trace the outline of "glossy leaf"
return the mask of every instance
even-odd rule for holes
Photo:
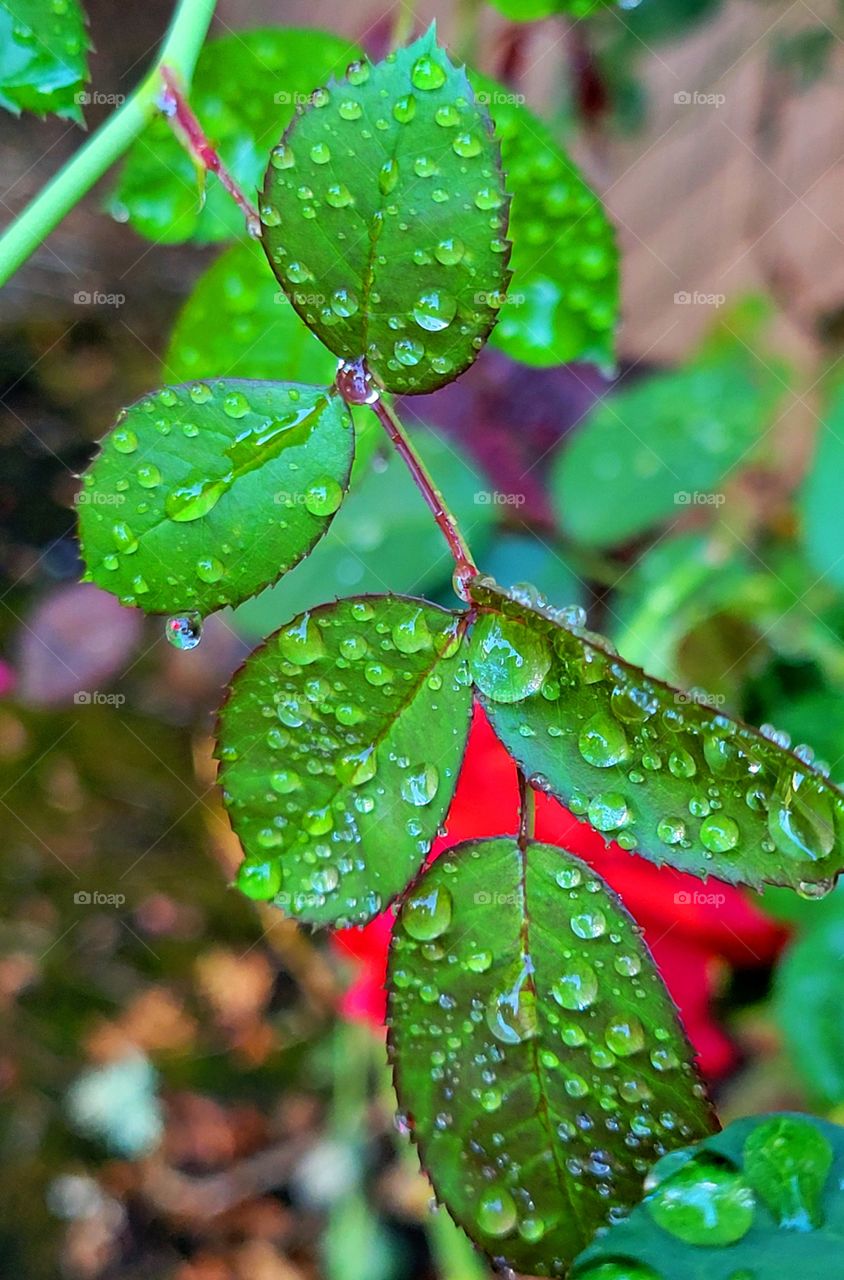
[[[324,532],[343,498],[352,462],[354,435],[349,415],[340,398],[322,389],[292,384],[227,379],[166,388],[137,402],[122,414],[87,474],[79,500],[80,538],[89,576],[99,585],[148,612],[209,611],[253,595],[301,559]]]
[[[500,142],[506,187],[512,198],[508,231],[513,244],[511,263],[513,276],[491,342],[513,358],[531,365],[546,366],[580,360],[607,365],[613,362],[619,286],[618,254],[615,234],[601,203],[557,143],[549,127],[518,101],[509,89],[474,73],[471,78],[478,98],[488,106]]]
[[[844,865],[844,795],[813,766],[808,749],[796,755],[770,736],[718,713],[704,699],[671,688],[618,657],[607,640],[584,629],[577,614],[553,611],[542,602],[511,598],[488,580],[476,579],[471,596],[483,610],[472,632],[471,671],[498,736],[537,786],[558,796],[569,808],[622,847],[696,875],[758,886],[767,881],[818,894],[830,888]]]
[[[836,395],[826,414],[826,420],[821,427],[813,466],[804,488],[801,502],[806,552],[813,569],[841,588],[844,588],[844,524],[841,517],[840,477],[844,463],[844,388]]]
[[[674,1276],[689,1280],[791,1280],[795,1275],[831,1280],[839,1276],[844,1236],[844,1129],[807,1115],[782,1113],[744,1118],[733,1122],[721,1133],[661,1159],[647,1176],[645,1200],[582,1253],[571,1272],[571,1280],[664,1280]]]
[[[516,21],[531,21],[559,14],[565,14],[578,19],[589,16],[597,10],[607,5],[614,4],[616,0],[491,0],[492,4],[509,19]]]
[[[198,281],[176,321],[164,361],[165,377],[173,383],[220,376],[288,380],[327,386],[334,380],[337,361],[308,329],[277,284],[257,243],[245,242],[226,249]]]
[[[784,1036],[789,1055],[811,1095],[830,1107],[844,1103],[844,1008],[841,997],[841,975],[844,968],[844,900],[839,889],[825,904],[822,919],[803,918],[804,934],[793,943],[776,971],[773,1011]],[[811,904],[817,913],[818,904]]]
[[[0,10],[0,105],[17,114],[23,109],[43,115],[50,113],[83,123],[84,85],[88,77],[88,54],[89,44],[85,17],[78,0],[62,0],[52,3],[47,0],[3,0]]]
[[[451,799],[468,733],[471,697],[457,615],[420,600],[386,595],[339,600],[302,614],[268,640],[238,672],[220,718],[218,751],[226,805],[246,855],[237,882],[249,896],[271,898],[293,916],[320,924],[363,923],[379,912],[400,892],[428,852]]]
[[[390,952],[388,1025],[399,1103],[406,1109],[421,1158],[439,1199],[480,1246],[521,1273],[563,1276],[572,1258],[615,1211],[638,1201],[643,1173],[655,1156],[713,1127],[676,1013],[633,921],[610,888],[573,856],[554,846],[503,837],[457,845],[428,868],[403,900]]]
[[[191,86],[190,103],[204,129],[237,182],[250,196],[258,187],[268,151],[293,116],[296,105],[358,53],[355,45],[333,34],[312,29],[258,28],[209,41],[201,52]],[[170,123],[162,116],[150,123],[131,148],[110,201],[111,211],[122,220],[128,220],[137,232],[159,243],[178,243],[188,239],[203,244],[243,235],[243,215],[214,176],[208,177],[205,191],[193,162],[174,135]]]
[[[734,357],[708,361],[680,371],[657,376],[616,393],[596,407],[556,457],[551,476],[552,496],[564,529],[582,544],[607,548],[644,532],[659,521],[686,516],[692,507],[714,511],[726,500],[719,487],[732,469],[747,460],[770,422],[770,415],[784,387],[760,361]]]
[[[240,629],[250,636],[265,636],[295,614],[334,596],[391,591],[424,595],[434,591],[450,592],[454,563],[443,538],[402,461],[393,450],[353,478],[352,489],[329,530],[309,558],[268,591],[240,606],[235,616]],[[410,432],[413,443],[432,475],[436,476],[444,497],[477,554],[486,547],[496,517],[492,506],[476,502],[477,494],[487,483],[457,448],[428,429],[416,429]],[[364,416],[384,436],[368,409]]]
[[[495,322],[508,279],[507,204],[496,145],[487,109],[476,103],[464,70],[457,70],[437,43],[433,30],[381,63],[353,63],[344,80],[329,85],[294,121],[270,157],[262,200],[263,241],[273,269],[301,315],[332,351],[345,359],[365,355],[375,377],[387,389],[406,393],[429,391],[453,379],[472,362]]]

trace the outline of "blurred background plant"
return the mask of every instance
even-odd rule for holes
[[[450,559],[395,459],[362,427],[356,488],[322,545],[275,589],[206,624],[202,646],[187,654],[167,646],[162,630],[78,579],[75,477],[120,406],[157,383],[220,374],[328,380],[332,361],[298,321],[210,178],[204,207],[191,164],[159,122],[3,291],[0,507],[0,804],[4,825],[0,944],[0,1274],[168,1280],[379,1280],[408,1275],[474,1280],[486,1272],[442,1213],[429,1213],[429,1191],[393,1115],[380,1026],[388,916],[329,943],[228,891],[240,855],[214,793],[209,711],[254,640],[312,602],[372,588],[450,595]],[[844,754],[844,531],[838,489],[844,454],[844,402],[840,385],[844,275],[840,219],[842,14],[840,4],[759,4],[749,0],[652,0],[575,19],[548,15],[560,5],[418,5],[416,25],[438,16],[442,37],[544,119],[606,204],[621,241],[623,303],[617,362],[559,364],[585,342],[562,322],[566,278],[538,250],[525,301],[511,298],[494,348],[451,388],[401,406],[482,567],[503,581],[531,580],[557,603],[580,603],[625,656],[730,712],[807,742],[841,779]],[[643,926],[726,1118],[782,1106],[844,1116],[844,898],[838,890],[816,903],[771,890],[761,898],[634,862],[543,797],[538,832],[595,862]],[[198,113],[243,183],[254,182],[293,102],[362,47],[376,57],[415,24],[408,7],[367,1],[340,15],[320,0],[222,0],[193,90]],[[138,79],[170,14],[163,0],[120,12],[100,0],[89,5],[92,92],[51,119],[6,119],[0,149],[10,218],[79,143],[74,106],[95,126]],[[513,769],[479,717],[443,842],[515,825]],[[270,25],[337,27],[331,42],[266,33]],[[553,226],[553,193],[528,225],[539,248]]]

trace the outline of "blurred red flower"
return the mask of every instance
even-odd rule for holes
[[[704,886],[698,878],[652,864],[614,844],[606,845],[602,836],[547,795],[538,794],[536,809],[536,838],[560,846],[584,859],[613,887],[644,931],[646,941],[680,1013],[704,1074],[712,1080],[724,1075],[736,1063],[736,1049],[718,1022],[712,1003],[728,966],[753,966],[770,964],[787,937],[783,927],[769,920],[742,890],[712,879]],[[517,831],[518,824],[518,792],[516,766],[497,739],[483,711],[476,707],[464,764],[447,820],[447,835],[435,842],[432,858],[460,841]],[[334,945],[357,964],[357,972],[341,1003],[343,1016],[383,1026],[385,1009],[384,983],[387,949],[395,916],[387,910],[364,928],[336,931]]]

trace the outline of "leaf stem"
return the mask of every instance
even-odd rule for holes
[[[455,562],[454,586],[457,593],[463,600],[468,599],[465,586],[478,572],[469,549],[460,532],[455,518],[447,506],[422,460],[414,448],[395,412],[380,396],[369,403],[405,463],[418,489],[432,512],[436,522],[446,540]]]
[[[254,238],[260,237],[261,229],[259,213],[225,167],[219,154],[208,138],[180,87],[173,69],[166,65],[161,65],[161,75],[163,90],[158,103],[170,121],[176,135],[195,161],[206,172],[214,172],[223,186],[244,214],[248,233]]]
[[[519,801],[519,825],[518,846],[524,851],[528,842],[535,838],[536,798],[535,791],[524,773],[519,768],[518,773]]]
[[[183,84],[189,85],[215,8],[215,0],[180,0],[156,61],[139,86],[90,138],[15,220],[0,239],[0,285],[6,283],[75,205],[123,154],[157,111],[161,86],[161,69],[165,64],[177,74]]]

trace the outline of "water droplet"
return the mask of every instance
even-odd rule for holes
[[[281,142],[271,151],[270,160],[272,167],[278,170],[282,170],[292,168],[295,164],[295,158],[291,148],[285,142]]]
[[[137,469],[136,475],[139,484],[142,488],[149,489],[155,488],[161,483],[162,477],[159,468],[153,464],[142,464]]]
[[[714,814],[704,819],[700,828],[700,839],[705,848],[714,853],[720,853],[727,852],[735,848],[739,841],[740,833],[738,825],[732,818],[722,814]]]
[[[313,516],[326,517],[337,511],[343,499],[343,490],[340,484],[330,476],[320,476],[307,486],[304,493],[304,504],[306,508]]]
[[[434,256],[443,265],[450,266],[458,264],[463,258],[465,254],[465,243],[458,237],[448,237],[439,241],[434,249]]]
[[[440,88],[446,81],[446,73],[440,63],[428,55],[422,55],[416,61],[411,70],[411,80],[415,88],[424,91],[431,91]]]
[[[439,784],[439,771],[432,763],[416,765],[410,769],[402,779],[400,786],[401,795],[408,803],[416,807],[424,807],[433,800],[437,792]]]
[[[398,650],[405,654],[412,654],[431,649],[433,641],[423,610],[419,609],[393,626],[391,634],[393,642]]]
[[[551,651],[546,637],[522,623],[489,612],[481,616],[475,626],[472,638],[471,663],[473,677],[481,692],[496,702],[512,703],[521,701],[539,690],[551,664]]]
[[[338,107],[338,113],[345,121],[354,121],[360,118],[362,114],[362,108],[360,104],[353,99],[348,99],[341,102]]]
[[[430,332],[437,332],[447,328],[454,318],[457,310],[457,303],[455,298],[443,290],[437,289],[429,289],[419,296],[413,306],[412,313],[417,324],[423,329]]]
[[[461,119],[460,113],[454,105],[449,102],[438,107],[434,117],[435,121],[440,127],[447,128],[455,127],[460,123]]]
[[[196,565],[196,573],[200,580],[208,584],[212,584],[220,580],[225,574],[225,567],[218,559],[212,556],[199,558]]]
[[[685,837],[686,831],[684,820],[676,817],[666,816],[660,820],[657,826],[657,834],[659,839],[666,844],[673,845],[681,843]]]
[[[339,288],[332,293],[330,303],[332,312],[342,318],[349,318],[358,312],[359,304],[356,295],[351,291],[345,288]]]
[[[551,988],[551,992],[556,1002],[563,1008],[573,1011],[582,1011],[593,1005],[598,998],[599,988],[597,973],[587,962],[577,960],[567,965]]]
[[[691,1160],[660,1184],[645,1202],[649,1214],[661,1228],[687,1244],[711,1246],[732,1244],[746,1235],[753,1223],[755,1204],[753,1193],[736,1171],[702,1157]]]
[[[342,183],[336,183],[329,186],[326,191],[325,198],[326,203],[334,208],[342,208],[347,207],[355,201],[352,194],[346,185]]]
[[[605,915],[599,908],[591,910],[579,913],[571,917],[570,924],[573,933],[578,937],[584,940],[590,940],[605,934],[607,924]]]
[[[608,1025],[605,1031],[605,1037],[606,1044],[613,1054],[623,1057],[631,1056],[641,1051],[645,1045],[645,1039],[644,1030],[641,1022],[634,1014],[624,1017],[614,1018]]]
[[[649,1266],[632,1259],[617,1259],[607,1262],[598,1262],[584,1269],[579,1269],[577,1273],[577,1280],[665,1280],[662,1276]]]
[[[325,645],[319,628],[312,618],[310,613],[306,612],[292,624],[280,632],[278,638],[279,648],[284,658],[293,663],[300,666],[308,665],[325,656]]]
[[[578,746],[581,754],[587,762],[597,767],[605,768],[626,762],[630,756],[630,748],[624,729],[614,720],[603,712],[596,712],[581,728],[578,738]]]
[[[412,121],[416,113],[416,99],[411,93],[397,100],[393,107],[392,113],[395,120],[400,123],[404,124]]]
[[[200,643],[202,632],[202,620],[200,615],[194,611],[185,614],[169,617],[165,625],[165,635],[169,643],[179,650],[192,650]]]
[[[474,201],[476,207],[482,210],[490,210],[498,208],[504,203],[504,197],[497,187],[490,186],[486,186],[479,189],[475,194]]]
[[[452,915],[452,898],[448,889],[443,886],[428,888],[423,884],[406,900],[401,912],[401,922],[406,932],[413,938],[419,941],[431,941],[445,933],[451,923]]]
[[[114,448],[119,452],[123,454],[130,454],[136,450],[138,446],[138,438],[133,430],[126,428],[118,428],[113,432],[111,437]]]
[[[481,152],[482,146],[481,142],[475,134],[464,132],[457,135],[452,142],[452,148],[457,155],[463,158],[471,158],[476,156]]]
[[[245,395],[238,391],[227,393],[223,400],[223,410],[228,417],[235,419],[239,419],[245,416],[249,411],[250,407],[249,402]]]
[[[393,157],[383,163],[379,171],[378,179],[379,189],[383,195],[389,195],[395,188],[398,182],[399,176],[398,164]]]
[[[768,815],[768,831],[777,849],[786,856],[795,859],[821,860],[831,853],[835,843],[835,825],[833,803],[829,793],[824,793],[822,780],[798,770],[787,769],[777,782]]]
[[[369,80],[370,74],[370,68],[367,62],[360,60],[356,60],[348,65],[346,71],[346,77],[351,85],[358,86],[363,85]]]
[[[830,1144],[822,1132],[808,1120],[782,1115],[762,1121],[749,1134],[744,1144],[743,1159],[745,1176],[753,1189],[767,1205],[781,1227],[788,1230],[811,1231],[822,1225],[822,1197],[833,1160],[833,1152]]]
[[[394,343],[394,355],[400,364],[410,367],[417,365],[425,354],[424,344],[414,339],[408,338],[403,338]]]
[[[598,793],[589,803],[587,814],[590,824],[598,830],[604,832],[619,830],[631,820],[631,814],[626,799],[622,793],[614,791]]]
[[[253,900],[264,901],[274,898],[281,889],[282,877],[277,860],[266,861],[246,859],[240,866],[236,875],[236,886],[240,891]]]
[[[270,785],[275,792],[282,795],[287,795],[301,789],[303,785],[300,776],[292,769],[283,769],[273,772],[270,776]]]
[[[538,1034],[538,1025],[535,991],[530,982],[531,967],[528,959],[524,958],[511,974],[512,980],[505,987],[492,995],[487,1006],[486,1017],[487,1025],[497,1039],[505,1044],[513,1045],[534,1037]]]
[[[331,154],[329,146],[323,142],[317,142],[311,146],[309,154],[311,159],[315,164],[320,165],[328,163],[331,158]]]

